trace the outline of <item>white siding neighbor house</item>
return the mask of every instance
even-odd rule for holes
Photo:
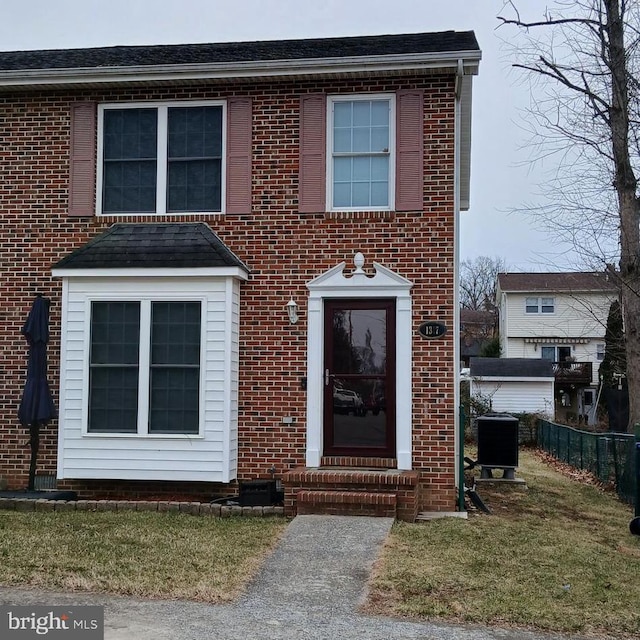
[[[553,403],[555,416],[564,420],[588,423],[594,421],[599,383],[598,371],[605,352],[605,328],[610,305],[618,296],[613,280],[605,273],[572,272],[568,273],[502,273],[498,275],[497,292],[497,303],[499,310],[499,332],[501,344],[501,358],[519,358],[550,361],[553,367],[554,385]]]
[[[554,388],[554,380],[553,367],[550,361],[519,358],[504,359],[480,357],[475,357],[470,359],[470,392],[473,397],[486,404],[488,409],[493,412],[514,414],[523,413],[534,413],[553,418]]]

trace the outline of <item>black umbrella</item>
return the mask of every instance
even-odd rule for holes
[[[30,463],[28,490],[34,490],[36,464],[39,445],[40,426],[46,423],[57,415],[47,380],[47,344],[49,336],[49,307],[50,301],[38,295],[33,304],[21,333],[26,337],[29,345],[27,376],[18,413],[19,420],[25,426],[29,426],[30,434],[31,459]]]

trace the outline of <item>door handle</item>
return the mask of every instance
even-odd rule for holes
[[[331,378],[335,377],[334,374],[330,374],[328,367],[326,370],[325,368],[325,386],[329,386],[330,381],[330,377]]]

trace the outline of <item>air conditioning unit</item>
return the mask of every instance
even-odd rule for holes
[[[477,435],[478,451],[477,462],[483,469],[482,477],[491,477],[491,473],[485,474],[485,469],[500,468],[505,469],[504,478],[513,478],[513,471],[518,465],[518,435],[519,423],[518,419],[508,415],[496,415],[488,414],[477,419]]]

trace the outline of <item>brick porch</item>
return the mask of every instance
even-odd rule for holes
[[[318,468],[298,467],[287,472],[282,479],[285,490],[285,515],[308,514],[356,515],[393,517],[410,522],[416,520],[418,505],[419,473],[412,471],[401,471],[393,467],[395,460],[370,458],[346,458],[333,457],[322,459],[322,466]]]

